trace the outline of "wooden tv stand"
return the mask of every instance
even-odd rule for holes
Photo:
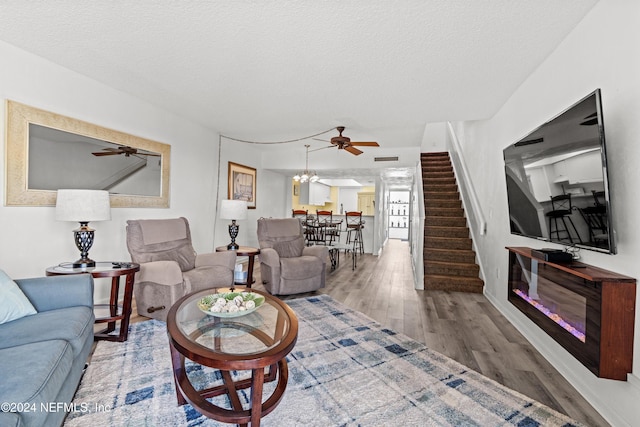
[[[636,279],[579,262],[562,264],[545,261],[532,255],[532,249],[527,247],[507,247],[509,254],[509,285],[508,300],[595,374],[599,377],[617,380],[627,380],[627,373],[632,373],[636,288]]]

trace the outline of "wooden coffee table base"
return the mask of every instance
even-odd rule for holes
[[[220,370],[224,383],[218,386],[198,391],[192,385],[186,374],[185,363],[185,358],[170,341],[170,345],[178,405],[190,404],[205,416],[225,423],[238,424],[245,427],[249,422],[251,426],[259,426],[261,418],[273,411],[282,398],[288,381],[288,368],[286,359],[282,359],[276,364],[268,367],[269,372],[265,376],[265,368],[252,369],[251,378],[236,381],[232,380],[230,371]],[[233,410],[218,407],[205,399],[212,397],[222,395],[228,394]],[[251,409],[244,410],[238,395],[238,390],[251,388]],[[264,383],[275,381],[277,377],[278,382],[274,391],[266,401],[262,404],[263,388]]]

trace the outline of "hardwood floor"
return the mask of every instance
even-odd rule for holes
[[[342,254],[339,268],[327,274],[327,286],[321,291],[346,305],[367,315],[382,324],[411,337],[502,384],[549,406],[589,426],[605,426],[609,425],[591,406],[535,349],[492,305],[482,294],[441,291],[419,291],[414,289],[408,243],[397,240],[390,240],[380,257],[369,255],[359,256],[357,270],[352,271],[350,262]],[[264,289],[260,283],[259,262],[255,262],[256,289]],[[131,322],[142,321],[147,319],[134,314]],[[310,295],[302,294],[283,298],[288,299]]]

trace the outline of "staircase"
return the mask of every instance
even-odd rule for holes
[[[421,153],[421,161],[423,180],[425,211],[424,244],[424,290],[442,290],[464,292],[482,293],[484,283],[479,277],[479,267],[476,262],[475,253],[472,249],[472,243],[449,154],[445,153]]]

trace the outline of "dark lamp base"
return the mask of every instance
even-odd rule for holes
[[[75,268],[86,268],[95,267],[96,263],[92,260],[87,258],[85,259],[80,259],[74,262],[73,261],[72,267]]]
[[[237,250],[239,249],[239,245],[237,243],[233,242],[228,245],[227,244],[227,249],[230,250]]]

